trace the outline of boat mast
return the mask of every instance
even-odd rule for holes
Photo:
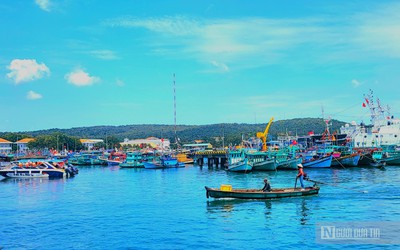
[[[376,108],[374,104],[373,96],[373,92],[370,88],[369,93],[370,94],[365,95],[364,93],[364,98],[368,107],[369,107],[371,115],[371,121],[374,126],[375,126],[377,116],[376,112]]]
[[[385,113],[386,111],[389,118],[387,119],[390,119],[390,110],[389,106],[385,109],[381,104],[379,98],[376,98],[376,105],[374,102],[373,90],[372,92],[371,88],[369,94],[365,95],[364,96],[365,101],[368,106],[370,110],[371,116],[371,122],[373,126],[377,129],[381,126],[386,125],[386,120]]]
[[[179,145],[177,136],[176,119],[176,89],[175,76],[175,72],[173,75],[173,84],[174,100],[174,130],[175,142],[177,146],[178,149],[179,147]]]
[[[324,131],[322,136],[321,139],[323,140],[327,140],[325,139],[331,140],[333,139],[330,133],[330,127],[332,124],[330,123],[331,119],[330,115],[326,120],[325,117],[324,108],[322,104],[321,106],[322,114],[322,118],[325,123],[325,131]]]

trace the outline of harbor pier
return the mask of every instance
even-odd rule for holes
[[[195,163],[201,167],[203,167],[206,163],[208,167],[212,167],[214,166],[218,168],[220,165],[220,167],[224,167],[227,162],[228,158],[228,152],[225,150],[208,150],[206,151],[202,151],[196,152],[195,157],[194,155],[194,159]]]

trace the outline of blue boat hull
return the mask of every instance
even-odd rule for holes
[[[256,171],[272,171],[276,170],[276,167],[275,160],[271,159],[272,160],[267,160],[262,162],[254,163],[253,164],[252,170]]]
[[[284,170],[297,170],[297,166],[300,162],[301,164],[301,158],[296,158],[298,159],[290,159],[280,162],[276,162],[276,165],[277,169]]]
[[[166,168],[174,168],[185,167],[185,164],[183,163],[178,162],[178,159],[174,157],[166,156],[161,158],[161,164]]]
[[[144,168],[149,169],[158,169],[165,168],[161,163],[157,162],[143,162]]]
[[[303,167],[314,168],[327,168],[331,167],[332,159],[334,157],[330,156],[328,157],[326,157],[319,159],[313,161],[305,162],[302,163]]]
[[[237,172],[247,172],[252,171],[252,166],[250,165],[246,162],[241,162],[231,165],[229,165],[227,169],[228,171]]]
[[[349,156],[342,158],[333,158],[332,161],[331,166],[346,166],[353,167],[358,166],[359,161],[361,156],[359,155],[355,155],[353,156]]]

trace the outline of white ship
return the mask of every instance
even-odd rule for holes
[[[386,109],[382,107],[379,99],[377,97],[375,103],[372,90],[371,89],[369,94],[364,96],[364,101],[363,106],[369,108],[371,117],[371,125],[365,125],[364,123],[358,124],[355,121],[340,128],[340,132],[347,134],[347,141],[354,147],[379,147],[383,145],[400,145],[400,120],[394,118],[394,116],[390,115],[390,109],[387,105]]]

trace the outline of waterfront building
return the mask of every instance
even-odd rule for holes
[[[212,149],[212,144],[208,143],[196,143],[192,144],[185,144],[182,146],[184,150],[185,149],[192,151],[198,151],[208,149]]]
[[[17,145],[17,150],[20,152],[24,152],[28,150],[29,150],[28,145],[29,142],[34,141],[34,138],[26,138],[19,140],[14,143]]]
[[[0,138],[0,154],[7,154],[11,152],[12,150],[12,142],[9,141],[2,138]]]
[[[147,145],[153,148],[161,150],[169,150],[170,148],[170,143],[169,139],[161,138],[161,139],[154,137],[149,137],[145,139],[136,139],[132,140],[126,139],[122,142],[120,143],[122,147],[127,146],[127,147],[132,146],[130,147],[137,146],[142,147]]]
[[[84,147],[88,150],[92,150],[95,144],[99,143],[103,143],[105,141],[101,139],[80,139],[80,141]]]

